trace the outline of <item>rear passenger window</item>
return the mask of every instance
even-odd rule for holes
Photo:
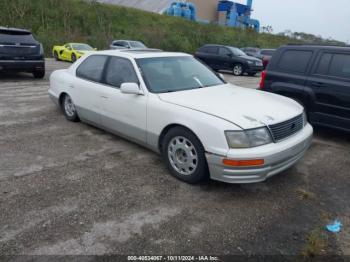
[[[280,60],[278,64],[278,68],[284,71],[289,71],[302,74],[305,73],[308,64],[312,56],[312,51],[291,50],[286,50],[282,55]]]
[[[333,57],[330,67],[329,71],[329,75],[339,77],[346,78],[350,79],[350,55],[344,54],[334,54]]]
[[[316,74],[323,75],[327,75],[328,73],[329,66],[332,58],[332,54],[326,53],[324,54],[323,54],[319,62],[318,67],[316,71]]]
[[[212,54],[217,54],[217,50],[218,48],[214,46],[205,46],[207,47],[203,47],[201,50],[201,52]]]
[[[135,83],[139,83],[139,81],[132,64],[128,59],[117,57],[111,57],[106,70],[105,83],[112,86],[119,88],[120,88],[121,84],[124,83],[130,82]]]
[[[92,55],[85,59],[78,68],[76,72],[77,77],[89,80],[96,82],[100,82],[102,77],[102,73],[104,68],[104,66],[107,60],[107,56],[97,55]]]

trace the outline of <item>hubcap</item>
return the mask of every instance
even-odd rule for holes
[[[168,145],[168,158],[170,162],[172,167],[179,173],[186,176],[190,175],[194,173],[197,167],[198,163],[198,157],[197,152],[193,144],[189,140],[182,136],[178,136],[173,138]]]
[[[64,106],[66,114],[70,117],[73,117],[75,113],[75,107],[73,103],[73,102],[69,96],[67,96],[65,97]]]
[[[238,65],[234,67],[234,71],[233,69],[235,75],[239,75],[242,74],[242,67]]]

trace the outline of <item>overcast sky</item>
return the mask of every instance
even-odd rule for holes
[[[350,42],[350,0],[282,0],[253,0],[253,7],[254,11],[252,17],[260,20],[262,26],[269,25],[273,27],[275,33],[281,32],[287,29],[294,31],[310,33],[317,35],[320,35],[326,38],[331,37],[337,40]],[[246,0],[237,0],[237,2],[246,3]]]

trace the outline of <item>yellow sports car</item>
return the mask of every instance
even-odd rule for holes
[[[53,49],[53,57],[57,60],[62,60],[66,61],[73,62],[73,63],[87,52],[97,50],[87,44],[81,43],[68,43],[62,46],[54,46]]]

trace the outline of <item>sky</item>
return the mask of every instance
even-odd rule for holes
[[[251,17],[260,20],[262,26],[270,25],[274,28],[274,33],[278,33],[289,29],[295,32],[304,32],[322,36],[326,38],[331,37],[334,39],[350,43],[350,0],[333,0],[329,1],[323,0],[253,0],[253,7],[254,11]],[[246,0],[236,0],[240,3],[246,3]]]

